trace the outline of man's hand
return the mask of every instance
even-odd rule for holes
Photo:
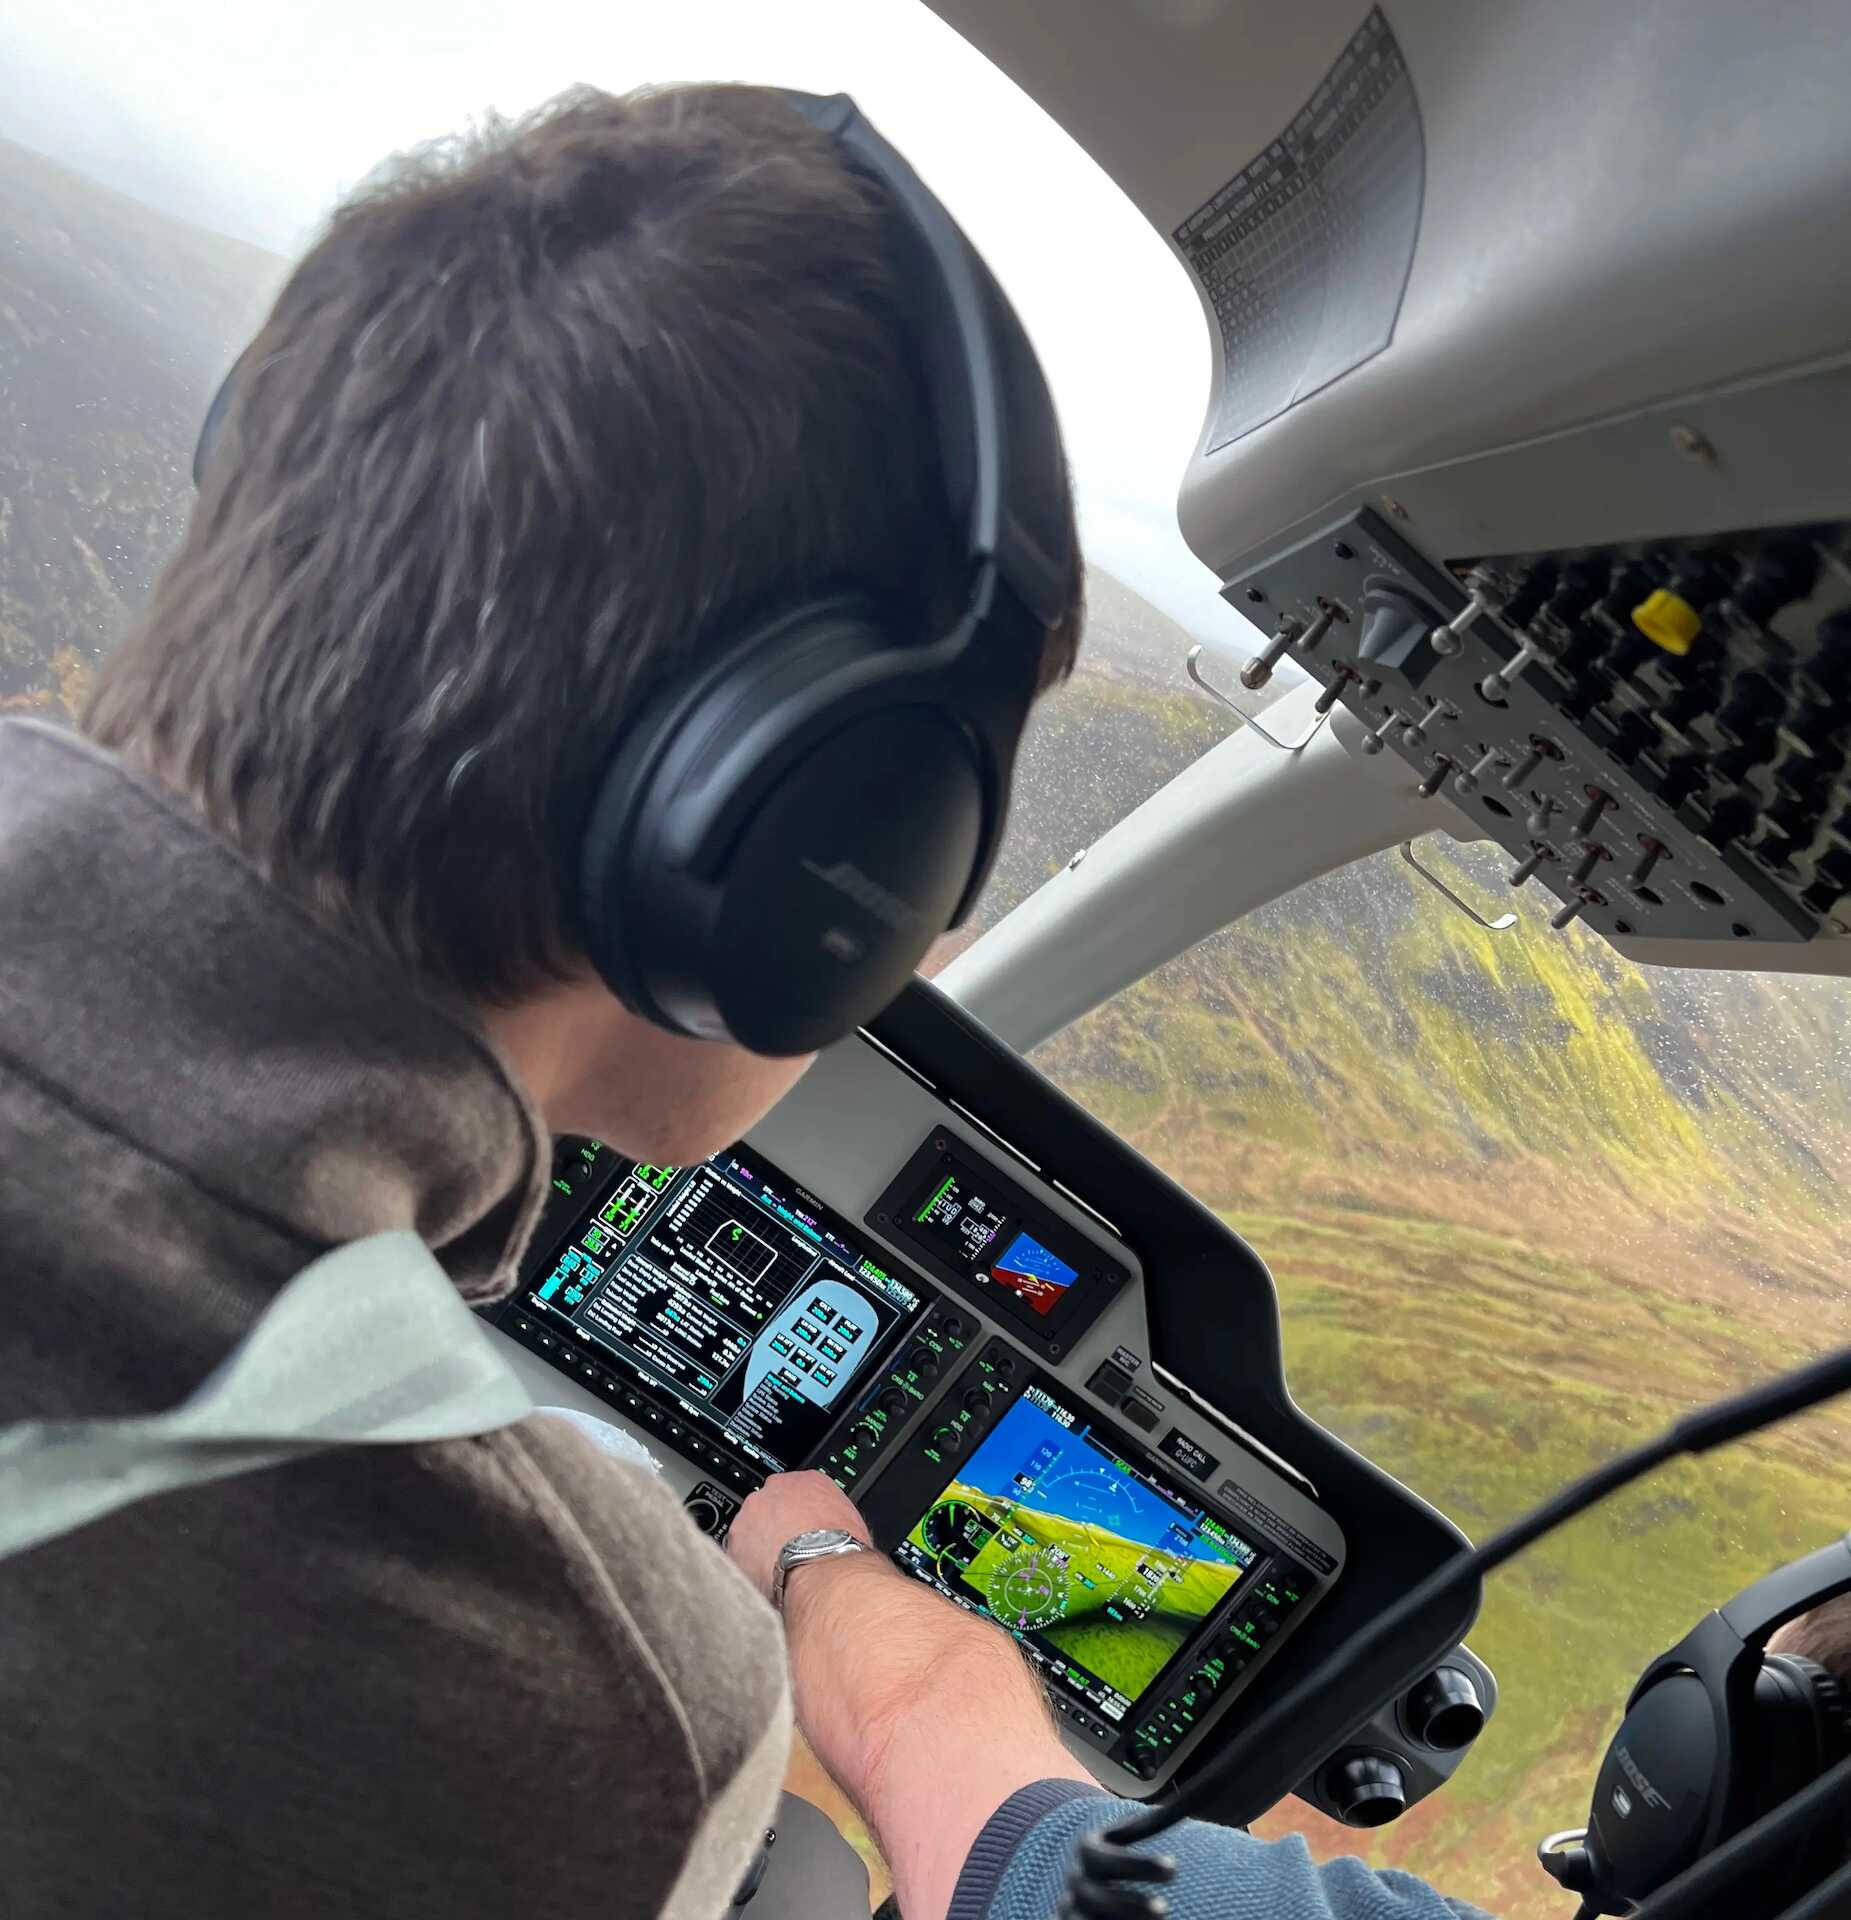
[[[1014,1791],[1044,1777],[1088,1778],[1061,1743],[1037,1682],[1009,1635],[900,1571],[882,1554],[849,1554],[808,1564],[788,1583],[784,1616],[798,1723],[820,1761],[856,1804],[881,1843],[906,1920],[942,1920],[969,1850],[989,1818]],[[775,1476],[743,1505],[729,1532],[729,1552],[761,1591],[768,1594],[779,1552],[794,1535],[817,1527],[841,1527],[866,1540],[870,1535],[857,1509],[823,1475],[805,1472]]]
[[[871,1535],[857,1507],[821,1472],[807,1471],[774,1475],[744,1502],[729,1529],[727,1547],[729,1555],[763,1596],[769,1597],[778,1556],[785,1544],[802,1532],[822,1528],[840,1528],[871,1544]]]

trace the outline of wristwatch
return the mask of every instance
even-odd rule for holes
[[[799,1533],[784,1545],[778,1556],[770,1596],[772,1606],[781,1613],[786,1582],[791,1570],[810,1562],[850,1553],[871,1551],[867,1542],[843,1528],[819,1528]]]

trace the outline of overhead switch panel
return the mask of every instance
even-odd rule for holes
[[[1844,525],[1770,530],[1586,550],[1467,556],[1438,569],[1365,510],[1228,585],[1229,598],[1276,608],[1282,633],[1324,618],[1329,637],[1316,651],[1291,655],[1366,726],[1365,752],[1395,751],[1418,770],[1420,792],[1446,795],[1512,854],[1511,886],[1541,885],[1556,897],[1555,927],[1580,919],[1609,935],[1789,944],[1851,928],[1851,543]]]

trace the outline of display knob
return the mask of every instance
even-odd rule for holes
[[[710,1535],[715,1534],[719,1529],[721,1521],[720,1509],[711,1499],[696,1497],[687,1500],[684,1510],[699,1532]]]
[[[964,1437],[964,1430],[956,1425],[946,1425],[937,1429],[932,1435],[932,1445],[941,1452],[954,1452],[962,1448]]]
[[[1439,1752],[1454,1752],[1472,1743],[1485,1723],[1485,1712],[1479,1692],[1470,1674],[1454,1667],[1443,1667],[1427,1675],[1407,1694],[1404,1710],[1408,1727],[1415,1737]]]
[[[966,1330],[965,1324],[959,1315],[952,1313],[943,1316],[938,1323],[939,1331],[945,1339],[956,1340],[962,1337]]]
[[[927,1380],[936,1379],[940,1370],[938,1355],[931,1348],[921,1345],[911,1350],[907,1357],[907,1367],[920,1378]]]
[[[992,1368],[999,1380],[1007,1381],[1013,1377],[1016,1370],[1016,1363],[1014,1355],[1004,1350],[991,1357]]]
[[[899,1387],[889,1386],[878,1395],[874,1403],[875,1408],[891,1417],[900,1415],[908,1405],[908,1397]]]
[[[987,1416],[990,1405],[990,1395],[981,1387],[973,1387],[964,1394],[962,1403],[965,1409],[975,1417],[980,1419]]]
[[[1326,1775],[1326,1790],[1340,1821],[1353,1828],[1373,1828],[1396,1820],[1407,1807],[1405,1780],[1399,1765],[1379,1754],[1353,1752],[1334,1760]]]

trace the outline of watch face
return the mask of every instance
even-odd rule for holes
[[[852,1537],[840,1528],[822,1528],[804,1531],[789,1541],[784,1550],[785,1555],[801,1555],[835,1544]]]

